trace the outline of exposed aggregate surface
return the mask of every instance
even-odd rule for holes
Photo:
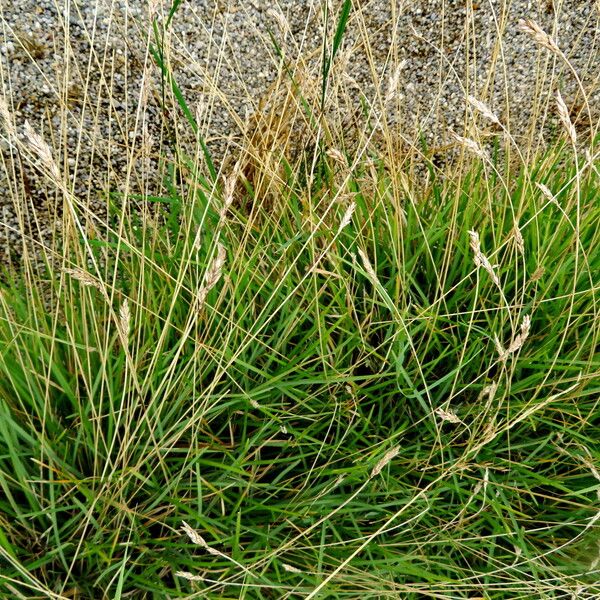
[[[464,99],[468,93],[485,99],[516,139],[545,131],[558,121],[551,108],[553,94],[560,87],[578,127],[585,133],[587,115],[577,81],[565,63],[538,46],[516,26],[521,18],[534,18],[555,39],[581,80],[593,117],[597,119],[600,94],[600,8],[589,0],[490,0],[481,2],[440,0],[353,0],[347,31],[335,63],[336,72],[344,72],[345,90],[330,94],[327,111],[343,121],[366,104],[375,112],[392,74],[401,66],[390,117],[404,131],[422,131],[433,145],[446,143],[449,130],[462,132],[473,117]],[[2,89],[20,136],[26,119],[48,140],[72,193],[92,211],[102,212],[108,189],[144,190],[155,175],[157,162],[147,157],[175,136],[189,137],[189,129],[174,103],[162,106],[159,71],[153,64],[147,41],[152,32],[150,13],[155,3],[159,29],[166,23],[170,4],[135,0],[0,0],[0,74]],[[218,166],[233,147],[252,115],[268,106],[274,114],[280,109],[268,90],[283,69],[268,32],[272,32],[290,65],[302,65],[306,85],[318,90],[323,35],[331,41],[342,1],[329,2],[329,18],[325,27],[323,0],[244,0],[190,0],[181,2],[167,33],[167,58],[176,79],[201,128]],[[0,142],[4,165],[0,172],[0,255],[19,258],[23,237],[50,238],[60,220],[63,196],[40,174],[33,160],[18,153],[4,131]],[[173,132],[164,128],[163,110],[175,126]]]

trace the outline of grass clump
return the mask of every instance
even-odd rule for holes
[[[512,160],[513,137],[499,134],[490,148],[459,134],[446,167],[436,166],[436,154],[423,139],[401,155],[387,142],[367,136],[350,155],[342,131],[328,124],[324,98],[348,13],[342,11],[320,87],[284,87],[312,142],[295,155],[272,151],[268,161],[253,155],[250,132],[228,171],[219,174],[190,109],[181,111],[196,143],[161,155],[161,182],[155,191],[110,194],[106,220],[96,218],[71,191],[42,136],[32,134],[28,147],[6,128],[13,144],[34,160],[60,192],[66,208],[54,245],[6,276],[0,297],[0,557],[0,588],[5,597],[47,598],[451,598],[592,597],[598,593],[599,402],[598,375],[600,237],[599,178],[593,141],[584,152],[571,135],[520,161]],[[159,51],[153,54],[177,104],[186,104]],[[489,119],[492,111],[472,97],[469,104]]]

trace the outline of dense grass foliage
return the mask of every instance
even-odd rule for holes
[[[165,168],[165,195],[152,198],[160,208],[151,216],[130,211],[127,198],[113,197],[114,226],[85,241],[74,231],[65,238],[65,266],[32,283],[16,275],[1,295],[0,470],[4,594],[25,597],[120,598],[132,593],[152,597],[336,597],[561,597],[575,589],[596,590],[599,396],[598,307],[600,218],[597,173],[568,148],[555,147],[529,167],[464,159],[454,175],[436,170],[425,151],[420,160],[430,171],[426,180],[390,169],[384,158],[342,167],[325,153],[311,187],[291,167],[275,193],[259,197],[233,183],[184,182],[178,163]],[[475,230],[499,282],[475,262],[468,231]],[[181,533],[184,520],[203,537],[199,547]],[[543,184],[557,200],[552,203],[536,184]],[[190,581],[177,572],[192,573],[199,581]],[[530,331],[520,327],[530,317]]]
[[[412,145],[386,122],[385,110],[396,98],[394,75],[378,107],[363,100],[365,122],[357,139],[328,113],[336,89],[336,60],[353,3],[345,0],[335,18],[315,78],[301,77],[281,59],[282,106],[257,117],[255,129],[222,164],[212,157],[201,126],[172,74],[166,32],[181,2],[175,0],[164,26],[154,17],[147,50],[159,75],[164,122],[159,181],[139,194],[130,170],[120,192],[107,191],[108,219],[95,215],[62,174],[43,138],[30,128],[20,139],[6,105],[0,107],[7,143],[36,165],[63,202],[64,214],[50,246],[38,245],[38,256],[24,254],[21,266],[3,273],[0,301],[0,589],[2,598],[109,599],[134,598],[406,598],[596,598],[600,593],[599,499],[600,495],[600,304],[600,179],[593,127],[588,139],[578,133],[558,95],[558,126],[552,143],[518,142],[485,104],[469,99],[474,125],[482,118],[496,127],[477,140],[456,135],[447,147],[428,148],[425,132]],[[531,22],[523,29],[561,60],[567,60]]]

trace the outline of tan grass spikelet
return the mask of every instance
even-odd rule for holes
[[[569,110],[559,90],[556,91],[556,100],[559,118],[563,127],[565,130],[573,146],[575,146],[577,142],[577,135],[575,127],[571,120]]]
[[[10,137],[16,137],[16,129],[13,122],[12,116],[8,107],[6,100],[0,96],[0,117],[4,123],[5,128],[7,133]]]
[[[78,268],[62,268],[63,272],[67,274],[74,279],[78,281],[85,286],[93,287],[103,292],[102,284],[89,273]]]
[[[28,121],[25,121],[24,128],[27,144],[33,152],[39,159],[48,172],[55,183],[59,183],[61,179],[60,171],[53,157],[52,151],[46,141],[33,128]]]
[[[356,202],[351,202],[346,211],[343,217],[340,222],[338,230],[338,234],[346,227],[351,223],[353,214],[354,214],[356,207]]]
[[[341,165],[346,165],[347,163],[346,159],[345,159],[343,154],[337,149],[335,148],[331,148],[326,151],[326,155],[328,156],[337,162]]]
[[[525,315],[521,324],[520,332],[513,340],[507,351],[510,355],[514,353],[521,349],[524,343],[529,335],[531,324],[531,319],[529,315]]]
[[[467,98],[468,103],[485,117],[497,125],[501,125],[501,124],[498,118],[489,107],[488,105],[479,100],[475,97],[471,95],[468,95]]]
[[[526,18],[528,19],[521,19],[518,24],[518,29],[533,38],[535,42],[556,54],[561,54],[561,51],[558,45],[554,39],[542,29],[538,23],[532,19]]]
[[[513,237],[517,251],[522,255],[524,255],[524,239],[518,224],[515,224],[513,228]]]
[[[476,155],[483,160],[488,160],[489,157],[483,148],[475,141],[469,138],[463,137],[452,131],[449,132],[451,136],[460,146]]]
[[[525,315],[522,321],[520,329],[520,333],[515,336],[507,349],[504,349],[497,337],[498,336],[494,336],[495,343],[497,352],[498,352],[500,361],[506,361],[509,356],[515,353],[522,348],[529,335],[531,324],[531,319],[529,315]]]
[[[364,268],[368,275],[372,280],[373,282],[377,282],[378,280],[376,273],[367,254],[359,247],[358,253],[363,263]]]
[[[401,73],[403,69],[406,64],[406,60],[403,60],[394,70],[394,71],[390,77],[388,83],[386,95],[384,101],[385,104],[389,104],[397,95]]]
[[[494,283],[500,288],[500,281],[487,257],[481,252],[479,234],[473,230],[468,231],[470,238],[470,245],[474,255],[474,262],[476,267],[480,267],[487,271]]]
[[[557,206],[560,206],[558,201],[547,186],[545,184],[536,182],[536,186],[549,201]]]
[[[209,292],[218,282],[221,277],[226,257],[226,249],[220,242],[217,247],[217,254],[211,263],[205,274],[203,283],[198,292],[196,301],[197,305],[197,310],[201,310],[203,307]]]
[[[452,409],[445,410],[439,406],[435,411],[435,414],[443,421],[448,422],[454,424],[462,423],[462,421]]]
[[[129,338],[131,319],[131,314],[128,301],[126,297],[120,307],[119,314],[119,319],[118,323],[119,327],[119,331],[125,343]]]
[[[287,572],[293,573],[295,574],[299,574],[303,573],[303,571],[293,566],[286,563],[281,563],[283,569]]]
[[[180,577],[189,581],[199,582],[204,581],[205,578],[203,576],[195,575],[189,572],[185,571],[178,571],[174,574],[179,577]]]
[[[370,474],[370,478],[373,478],[381,473],[384,468],[398,455],[400,450],[400,446],[398,445],[392,448],[386,452],[382,458],[378,462],[372,470]]]

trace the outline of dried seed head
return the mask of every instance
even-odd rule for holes
[[[182,529],[184,533],[186,533],[190,540],[195,544],[200,546],[204,548],[209,548],[206,542],[199,533],[188,524],[184,521],[182,521]]]
[[[150,18],[153,19],[157,16],[158,8],[159,8],[160,0],[148,0],[148,5],[147,5]]]
[[[275,21],[277,25],[284,37],[290,32],[290,27],[288,21],[281,11],[277,9],[271,8],[267,10],[267,15]]]
[[[396,97],[398,89],[401,72],[406,64],[406,60],[403,60],[395,69],[389,79],[388,84],[387,90],[384,102],[386,104],[388,104]]]
[[[536,43],[555,53],[560,55],[561,53],[560,49],[554,39],[541,28],[538,23],[531,19],[521,19],[518,24],[518,29],[523,32],[532,37]]]
[[[531,277],[530,280],[531,282],[535,282],[541,279],[545,272],[545,268],[543,267],[538,267],[534,272]]]
[[[80,282],[83,286],[94,287],[102,291],[102,287],[99,281],[87,272],[81,269],[77,268],[73,269],[69,268],[64,268],[63,272],[69,275],[74,279]]]
[[[225,247],[221,244],[218,244],[217,250],[217,254],[210,265],[205,274],[203,284],[199,290],[197,296],[197,309],[200,310],[202,308],[210,290],[217,284],[222,274],[222,270],[225,263],[226,253]]]
[[[495,396],[498,387],[498,383],[496,382],[492,382],[492,383],[484,387],[482,391],[482,396],[487,396],[487,401],[491,403],[493,400]]]
[[[513,238],[518,252],[522,255],[524,255],[524,240],[520,229],[518,225],[519,224],[515,224],[513,230]]]
[[[475,230],[468,231],[470,238],[470,245],[474,255],[474,262],[477,268],[481,267],[488,272],[493,282],[500,288],[500,281],[487,257],[481,252],[479,235]]]
[[[440,407],[435,410],[436,415],[439,416],[442,421],[444,421],[455,424],[462,423],[461,419],[457,416],[455,412],[451,409],[445,410]]]
[[[498,125],[500,125],[500,122],[498,118],[487,105],[473,96],[468,94],[467,100],[469,104],[477,110],[485,117],[493,122]]]
[[[327,150],[326,154],[331,158],[337,162],[345,166],[346,162],[346,161],[343,154],[338,150],[334,148],[331,148]]]
[[[473,140],[459,135],[452,131],[451,130],[450,134],[453,139],[461,146],[470,152],[472,152],[483,160],[487,160],[489,158],[487,154],[481,147],[478,143]]]
[[[220,211],[220,221],[219,226],[222,227],[228,211],[233,203],[236,185],[242,168],[241,163],[238,159],[232,171],[224,180],[223,193],[224,193],[223,204]]]
[[[131,314],[127,297],[123,302],[120,308],[119,313],[119,330],[122,337],[124,341],[127,341],[129,337],[131,317]]]
[[[536,182],[536,187],[538,187],[543,194],[549,201],[557,206],[560,206],[556,198],[549,189],[546,185],[539,183]]]
[[[530,332],[531,320],[529,315],[526,315],[523,319],[520,329],[520,333],[515,336],[507,349],[504,349],[496,336],[495,339],[496,348],[498,352],[500,361],[504,361],[512,354],[516,353],[521,348],[528,337]]]
[[[12,137],[16,136],[16,129],[13,122],[12,116],[8,107],[6,100],[0,96],[0,117],[4,123],[5,128],[8,135]]]
[[[577,138],[576,130],[571,120],[569,111],[565,103],[559,90],[557,90],[556,99],[559,117],[562,124],[572,144],[576,146]]]
[[[531,320],[529,315],[526,315],[523,319],[521,326],[521,331],[513,340],[507,351],[510,354],[517,352],[523,345],[526,339],[528,338],[531,324]]]
[[[375,466],[371,471],[370,478],[372,478],[380,474],[383,469],[389,464],[392,459],[398,455],[400,450],[400,446],[395,446],[389,450]]]
[[[356,202],[351,202],[346,211],[341,221],[338,229],[338,233],[340,232],[347,226],[351,223],[352,217],[354,212],[356,208]]]
[[[284,570],[291,573],[301,574],[302,572],[301,570],[291,565],[285,563],[281,563]]]
[[[32,127],[28,121],[25,121],[24,127],[27,143],[31,149],[38,157],[44,166],[49,172],[51,177],[56,183],[60,183],[60,171],[53,157],[50,147],[42,137]]]
[[[370,278],[375,282],[376,282],[378,278],[367,254],[363,250],[359,248],[358,253],[363,263],[365,270]]]
[[[204,581],[204,577],[198,575],[194,575],[188,572],[184,571],[179,571],[174,574],[177,576],[183,578],[190,581]]]

